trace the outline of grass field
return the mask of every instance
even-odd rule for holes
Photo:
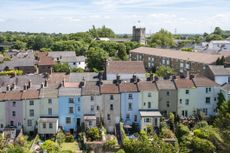
[[[76,152],[78,149],[78,144],[76,142],[68,143],[67,144],[66,142],[62,144],[61,147],[61,151],[70,150],[68,151]]]

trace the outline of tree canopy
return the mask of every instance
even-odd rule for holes
[[[170,48],[175,46],[174,38],[173,37],[172,33],[169,32],[169,31],[162,29],[160,31],[154,34],[150,37],[149,45],[152,47]]]

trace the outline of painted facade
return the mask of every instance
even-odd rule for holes
[[[81,115],[80,97],[78,96],[60,96],[59,99],[59,126],[63,128],[64,131],[70,131],[72,132],[77,130],[78,126],[80,126],[81,122],[81,118],[82,114]]]
[[[139,93],[137,92],[127,92],[125,93],[121,93],[121,113],[122,121],[126,124],[132,125],[132,123],[138,123],[139,119],[140,121],[139,108]]]

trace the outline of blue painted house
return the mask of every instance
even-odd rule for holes
[[[121,114],[122,120],[125,124],[132,125],[132,123],[139,123],[140,118],[139,111],[139,95],[137,85],[136,83],[126,83],[124,82],[119,85],[119,88],[121,96]]]
[[[81,90],[78,86],[74,87],[66,87],[64,86],[59,89],[59,100],[58,98],[59,106],[59,127],[60,127],[66,132],[68,131],[72,133],[76,131],[80,127],[81,123],[81,118],[83,114],[82,112],[81,103],[81,99],[80,94],[81,96]]]

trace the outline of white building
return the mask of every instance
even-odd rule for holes
[[[209,65],[209,69],[210,73],[209,77],[213,80],[218,84],[221,85],[225,83],[230,83],[230,69],[229,67],[225,67],[222,65]]]
[[[194,107],[197,108],[196,114],[197,113],[202,112],[207,116],[215,115],[216,111],[217,102],[218,96],[219,91],[220,93],[220,86],[213,81],[207,78],[204,78],[198,77],[193,79],[192,79],[196,87],[196,97],[195,95],[196,100],[194,104]]]
[[[211,41],[208,45],[208,49],[212,50],[223,51],[230,51],[230,41],[226,40],[214,40],[216,41]]]
[[[68,63],[68,65],[72,68],[80,68],[85,69],[86,65],[85,60],[87,59],[83,56],[76,56],[76,55],[75,51],[53,51],[48,53],[48,56],[53,58],[54,60],[54,61],[62,63]]]
[[[203,112],[205,116],[209,117],[207,116],[215,115],[215,111],[216,107],[218,94],[220,91],[219,86],[213,81],[207,78],[206,78],[196,77],[198,78],[188,79],[178,79],[174,80],[178,91],[178,115],[180,116],[187,117],[198,114],[201,112]]]

